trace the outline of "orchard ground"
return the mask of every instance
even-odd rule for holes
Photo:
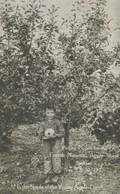
[[[119,173],[120,169],[119,158],[120,158],[119,151],[119,147],[114,146],[109,143],[105,145],[100,145],[98,141],[95,136],[91,136],[89,131],[87,129],[83,131],[79,129],[72,129],[70,134],[69,157],[70,164],[69,169],[60,175],[58,185],[49,184],[51,185],[44,185],[45,176],[43,174],[43,160],[42,145],[39,139],[36,135],[36,131],[38,126],[37,124],[35,125],[21,125],[13,131],[11,138],[13,144],[9,150],[4,151],[0,153],[0,193],[3,194],[46,194],[51,193],[56,194],[64,194],[71,193],[80,194],[78,193],[87,194],[118,194],[120,189],[120,177]],[[62,156],[64,167],[64,153]]]

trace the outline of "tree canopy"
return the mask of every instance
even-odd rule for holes
[[[114,49],[109,49],[109,43],[108,38],[110,35],[107,16],[105,10],[105,0],[99,1],[98,0],[94,3],[90,3],[87,13],[84,8],[84,1],[78,1],[74,3],[71,12],[71,16],[69,20],[63,19],[63,30],[60,29],[57,20],[57,13],[58,9],[53,4],[47,13],[43,11],[48,9],[43,2],[34,0],[29,2],[26,8],[16,5],[11,4],[6,0],[4,4],[1,4],[1,9],[0,20],[3,34],[0,37],[0,90],[1,90],[0,103],[1,111],[0,126],[1,144],[9,140],[7,138],[14,128],[13,123],[32,123],[40,121],[44,118],[44,108],[46,103],[54,103],[58,117],[60,117],[66,128],[66,136],[69,136],[69,129],[78,127],[82,129],[87,128],[103,143],[108,139],[119,143],[119,114],[120,110],[119,103],[119,78],[108,72],[111,65],[116,62],[117,66],[120,61],[119,52],[120,54],[120,47],[119,43]],[[65,30],[67,27],[68,31]]]

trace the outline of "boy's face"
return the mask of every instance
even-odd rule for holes
[[[47,118],[51,120],[52,119],[53,119],[55,114],[54,110],[50,109],[46,109],[46,114]]]

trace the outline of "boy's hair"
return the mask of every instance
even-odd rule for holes
[[[54,105],[50,103],[47,103],[45,106],[45,110],[49,109],[47,110],[54,110],[52,111],[56,112],[56,109]]]

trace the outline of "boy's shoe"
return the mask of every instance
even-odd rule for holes
[[[51,182],[51,178],[49,177],[45,180],[45,184],[47,184]]]
[[[58,176],[54,176],[53,178],[52,176],[52,181],[53,183],[57,183],[58,181]]]

